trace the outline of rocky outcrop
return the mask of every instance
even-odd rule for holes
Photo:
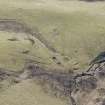
[[[77,74],[72,72],[70,73],[61,72],[53,71],[44,70],[44,69],[40,67],[33,64],[30,64],[22,70],[18,72],[14,72],[9,70],[0,69],[0,79],[1,81],[10,79],[10,77],[12,81],[12,85],[15,84],[19,83],[24,80],[29,79],[33,79],[37,81],[41,85],[44,90],[44,91],[49,92],[49,89],[52,90],[52,95],[54,92],[54,94],[57,98],[59,93],[59,96],[69,97],[70,104],[68,105],[104,105],[105,103],[105,65],[102,64],[100,67],[91,67],[91,70],[89,70],[83,73]]]
[[[69,73],[65,73],[53,71],[54,72],[44,70],[39,67],[36,67],[32,65],[29,66],[28,70],[31,71],[31,72],[28,78],[30,77],[32,78],[36,78],[37,75],[41,80],[45,82],[42,83],[49,83],[51,85],[51,89],[53,86],[53,91],[59,91],[59,92],[67,97],[69,97],[70,101],[70,105],[95,105],[100,103],[100,104],[104,105],[105,91],[105,67],[104,63],[100,65],[101,66],[95,65],[89,69],[87,73],[87,71],[83,73],[78,74],[72,73],[74,72]]]

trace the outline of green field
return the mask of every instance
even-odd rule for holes
[[[61,62],[63,66],[59,68],[68,69],[80,69],[78,70],[85,68],[94,56],[98,53],[104,50],[105,45],[103,44],[104,42],[105,25],[104,24],[105,17],[104,10],[104,3],[98,2],[91,3],[76,1],[57,1],[45,0],[39,1],[35,0],[30,2],[25,0],[24,1],[8,0],[9,1],[5,0],[4,1],[0,1],[0,18],[3,19],[15,19],[20,22],[23,23],[27,24],[28,26],[29,27],[35,31],[39,31],[44,38],[56,49],[58,53],[56,54],[53,53],[44,47],[42,43],[42,46],[39,40],[40,46],[36,52],[35,47],[32,48],[33,52],[30,55],[34,54],[36,56],[41,57],[42,62],[47,62],[49,66],[49,62],[50,64],[49,68],[50,67],[54,67],[55,64],[55,68],[59,66],[60,65],[56,65],[56,62],[52,61],[51,58],[54,54],[54,56],[58,56],[58,60]],[[23,43],[23,47],[25,50],[24,46],[25,44],[26,46],[26,49],[29,49],[28,42],[27,43],[26,41],[27,45],[21,40],[21,42],[17,43],[12,43],[7,42],[6,38],[12,34],[16,37],[19,36],[15,33],[9,33],[1,32],[2,41],[0,43],[2,43],[0,47],[3,49],[0,52],[1,57],[2,56],[1,61],[0,59],[1,66],[12,67],[16,69],[18,65],[23,65],[22,62],[24,62],[24,57],[22,56],[23,58],[18,57],[18,60],[16,57],[21,55],[18,54],[18,50],[22,48],[21,44]],[[16,55],[14,59],[16,58],[16,62],[17,64],[12,64],[12,60],[11,62],[10,60],[10,56],[5,50],[9,48],[10,44],[10,48],[8,52],[13,52],[13,55]],[[14,44],[17,44],[15,48],[12,48],[16,45]],[[10,61],[9,63],[8,64],[8,60]],[[8,45],[4,44],[8,43]],[[11,50],[15,50],[14,52]],[[37,42],[36,45],[37,47]],[[9,57],[4,57],[7,56]]]
[[[40,33],[41,39],[45,39],[45,43],[41,42],[37,37],[34,37],[35,43],[33,47],[28,40],[24,40],[27,38],[27,33],[18,33],[10,31],[0,31],[0,67],[5,68],[16,71],[21,70],[27,61],[27,59],[35,60],[40,63],[37,64],[45,68],[51,70],[57,69],[58,70],[66,70],[64,71],[73,70],[78,70],[78,71],[87,69],[90,61],[99,53],[105,50],[105,12],[104,14],[105,8],[105,2],[87,2],[72,0],[0,0],[0,19],[14,19],[18,22],[25,24],[36,33]],[[47,94],[43,93],[43,91],[39,89],[37,85],[28,81],[26,81],[11,87],[5,91],[0,94],[0,105],[50,105],[61,105],[65,105],[65,100],[57,99]],[[53,51],[46,46],[46,44],[57,50],[55,52]],[[10,38],[17,38],[19,41],[9,41]],[[27,54],[22,54],[21,52],[27,50],[31,51]],[[53,61],[52,57],[56,57],[57,59]],[[36,100],[36,102],[33,101]]]

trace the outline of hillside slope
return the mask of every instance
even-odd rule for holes
[[[78,72],[87,70],[89,64],[92,59],[99,53],[105,50],[105,12],[104,14],[105,8],[105,2],[86,2],[74,0],[16,0],[0,0],[0,71],[2,67],[4,72],[0,72],[0,104],[7,105],[64,105],[68,103],[66,98],[63,96],[57,98],[55,90],[51,91],[51,94],[47,93],[43,91],[44,86],[42,86],[31,78],[21,81],[17,81],[17,76],[13,72],[20,73],[28,63],[31,64],[35,64],[50,72],[54,72],[60,75],[53,75],[54,81],[57,79],[61,83],[63,82],[65,85],[69,85],[65,83],[66,79],[68,83],[70,77],[69,72],[70,74],[72,70]],[[98,93],[97,89],[102,87],[98,87],[89,94],[85,92],[81,93],[81,89],[76,93],[78,94],[73,93],[74,98],[75,96],[76,101],[84,104],[90,100],[88,96],[93,97],[89,105],[93,105],[93,103],[96,105],[93,101],[95,100]],[[102,82],[98,82],[100,86],[104,86]],[[16,78],[13,77],[10,73],[14,74]],[[56,81],[55,84],[61,86],[62,84],[59,85]],[[84,96],[86,100],[82,100],[83,96]],[[43,80],[41,83],[47,82]],[[93,88],[89,84],[89,88]],[[7,71],[10,71],[9,75]],[[87,88],[84,85],[83,88]],[[59,78],[63,79],[60,81]],[[7,74],[4,73],[7,72]],[[66,71],[66,76],[65,74]]]

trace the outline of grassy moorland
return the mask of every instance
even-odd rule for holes
[[[0,68],[6,68],[14,70],[21,70],[24,65],[28,59],[34,60],[41,66],[51,70],[55,69],[72,70],[82,70],[86,69],[90,61],[100,52],[105,50],[105,12],[104,14],[105,8],[105,2],[87,2],[72,0],[0,0],[0,19],[14,19],[18,22],[25,24],[35,32],[40,34],[42,41],[38,37],[34,36],[35,43],[32,47],[29,40],[25,40],[27,37],[27,33],[21,33],[3,30],[0,31]],[[66,105],[64,100],[57,99],[46,94],[38,88],[39,87],[32,82],[26,81],[9,88],[5,91],[0,94],[0,104],[5,105],[51,105],[55,104],[56,105]],[[17,38],[19,41],[10,41],[11,38]],[[23,54],[22,52],[27,50],[31,51],[27,54]],[[54,48],[56,51],[55,53],[50,47]],[[56,57],[56,60],[51,58]]]
[[[104,44],[104,36],[105,30],[104,19],[105,21],[104,6],[105,4],[102,2],[91,2],[69,1],[61,1],[53,0],[55,1],[49,0],[44,0],[40,1],[34,0],[29,2],[28,0],[18,1],[14,0],[3,0],[5,1],[0,1],[0,18],[3,19],[15,19],[20,22],[27,24],[27,26],[36,31],[40,32],[42,37],[43,37],[56,49],[58,53],[56,54],[51,51],[43,46],[43,42],[42,44],[39,40],[36,41],[36,45],[33,45],[36,47],[31,48],[32,50],[30,54],[32,56],[38,56],[42,62],[47,63],[49,67],[56,67],[61,66],[61,65],[57,65],[55,61],[51,60],[52,56],[56,56],[58,60],[63,64],[61,68],[76,69],[81,69],[85,68],[93,57],[98,53],[104,50],[105,45]],[[0,32],[1,33],[0,35],[2,38],[0,42],[1,44],[0,49],[0,56],[2,56],[0,60],[0,64],[4,67],[4,66],[9,67],[15,69],[22,66],[24,61],[25,56],[23,55],[19,55],[19,50],[23,48],[26,49],[30,49],[30,47],[29,42],[25,41],[21,39],[21,41],[16,43],[14,42],[9,42],[5,39],[12,36],[18,37],[17,33],[4,32]],[[13,64],[12,59],[11,61],[12,58],[16,60],[16,64]],[[11,52],[12,56],[7,52]],[[37,42],[41,44],[39,44],[37,46]],[[6,51],[5,50],[9,49],[10,50]],[[37,47],[37,50],[34,48]],[[22,35],[23,37],[26,35]],[[16,51],[11,51],[14,50]]]

